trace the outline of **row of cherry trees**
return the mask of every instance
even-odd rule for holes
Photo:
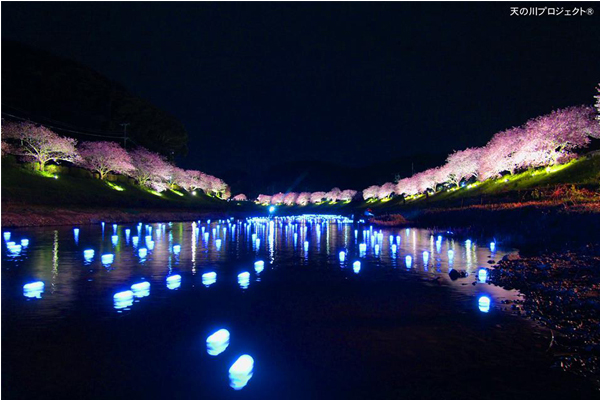
[[[497,132],[485,146],[457,151],[449,155],[444,165],[426,170],[400,180],[395,184],[390,182],[380,186],[371,186],[362,191],[363,199],[385,199],[394,194],[413,195],[428,192],[435,192],[443,184],[458,187],[462,181],[473,179],[480,181],[501,176],[506,173],[514,174],[515,172],[535,167],[548,166],[567,162],[575,157],[575,150],[588,146],[592,138],[600,138],[600,121],[593,107],[579,106],[557,110],[550,113],[527,121],[524,125]],[[600,113],[600,95],[596,106]]]
[[[319,204],[323,202],[329,202],[334,203],[340,201],[351,201],[356,195],[358,191],[352,190],[342,190],[338,188],[334,188],[327,192],[322,191],[312,192],[297,192],[279,193],[272,195],[261,194],[257,197],[256,202],[265,205],[279,205],[283,204],[288,206],[295,205]],[[236,200],[237,195],[234,199]]]
[[[169,189],[182,188],[190,192],[201,190],[208,194],[224,198],[229,198],[229,186],[220,179],[196,170],[184,170],[174,165],[158,154],[141,147],[129,152],[114,142],[105,141],[83,142],[78,146],[75,139],[61,136],[46,127],[27,122],[9,122],[2,125],[2,154],[12,154],[22,157],[27,161],[36,162],[40,170],[44,171],[46,164],[52,162],[66,161],[98,173],[101,179],[105,179],[109,173],[117,173],[132,177],[142,186],[161,192]]]

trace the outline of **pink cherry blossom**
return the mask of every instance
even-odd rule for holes
[[[313,192],[310,197],[310,202],[314,204],[318,204],[324,201],[326,197],[327,193],[325,192],[320,191],[316,192]]]
[[[19,142],[14,152],[28,160],[39,163],[39,167],[42,172],[45,168],[45,165],[49,162],[66,161],[73,162],[79,156],[75,146],[77,142],[75,139],[60,136],[49,129],[29,122],[11,123],[5,124],[2,128],[2,135],[4,139],[12,139]]]
[[[302,205],[303,206],[309,203],[310,202],[311,194],[310,192],[300,192],[296,200],[296,204]]]
[[[295,204],[298,197],[298,193],[292,192],[288,192],[290,193],[286,193],[283,199],[283,203],[289,206],[291,206]]]
[[[83,142],[79,147],[79,158],[76,163],[84,168],[100,173],[100,179],[104,179],[110,173],[114,173],[126,174],[130,172],[134,169],[130,155],[118,144],[114,142],[102,141],[96,142]]]
[[[238,194],[231,199],[234,201],[246,201],[248,200],[246,195],[244,194]]]
[[[367,200],[377,197],[379,192],[379,186],[375,185],[373,185],[363,190],[362,194],[364,199]]]

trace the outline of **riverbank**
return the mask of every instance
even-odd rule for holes
[[[243,216],[242,212],[211,210],[203,211],[186,210],[144,209],[135,209],[93,208],[69,208],[21,204],[16,205],[2,204],[2,227],[33,227],[71,225],[78,226],[98,223],[103,221],[109,223],[127,223],[167,221],[190,221],[202,219],[216,219]]]
[[[490,272],[490,283],[509,289],[517,289],[524,295],[524,299],[509,305],[517,314],[523,314],[551,330],[552,337],[547,351],[554,356],[554,367],[585,377],[600,388],[600,249],[590,247],[582,251],[547,254],[522,258],[517,256],[505,259],[494,265]]]

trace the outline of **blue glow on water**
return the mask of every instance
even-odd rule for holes
[[[254,268],[256,273],[259,274],[264,270],[264,261],[260,260],[262,261],[256,261],[254,264]]]
[[[151,241],[146,242],[146,245],[149,250],[153,250],[154,248],[155,242],[151,240]]]
[[[491,252],[495,252],[496,248],[496,243],[494,242],[490,242],[490,250]]]
[[[230,368],[229,371],[230,386],[235,390],[240,390],[245,387],[253,375],[254,361],[252,357],[248,355],[243,355],[238,358]]]
[[[220,329],[206,338],[207,353],[212,356],[216,356],[224,352],[229,345],[230,339],[230,334],[228,330],[224,329]]]
[[[92,249],[87,249],[83,251],[84,259],[86,262],[90,262],[92,261],[95,254],[95,251]]]
[[[132,238],[132,242],[134,247],[138,247],[137,246],[139,243],[139,237],[137,236],[133,236]]]
[[[181,285],[182,278],[181,275],[171,275],[166,278],[166,282],[167,288],[171,290],[178,289]]]
[[[217,250],[220,250],[222,244],[222,240],[220,239],[216,239],[215,244]]]
[[[77,245],[79,238],[79,234],[80,230],[79,228],[75,228],[73,229],[74,239],[74,240]]]
[[[129,240],[131,230],[128,228],[124,230],[126,231],[125,232],[126,240]]]
[[[29,244],[29,239],[22,239],[21,242],[20,241],[22,247],[27,247]]]
[[[13,242],[8,242],[7,245],[8,250],[10,251],[13,256],[14,256],[18,255],[21,251],[22,250],[22,246],[20,244],[18,245]]]
[[[423,261],[424,265],[427,265],[429,260],[429,252],[427,251],[423,251]]]
[[[113,246],[117,246],[119,238],[118,239],[118,235],[112,235],[111,237],[111,241]]]
[[[392,252],[395,256],[395,254],[397,251],[397,246],[396,244],[392,244],[391,249]]]
[[[407,268],[411,268],[412,266],[412,257],[411,255],[407,255],[405,258],[405,263]]]
[[[138,254],[140,258],[145,258],[147,255],[147,249],[145,248],[140,248],[139,247]]]
[[[5,231],[3,234],[4,239],[5,241],[9,241],[11,237],[11,232]]]
[[[113,225],[113,232],[115,232],[116,234],[117,228],[117,224],[113,224],[112,227]]]
[[[454,251],[450,249],[449,251],[448,249],[448,257],[449,259],[453,259],[454,255]]]
[[[238,282],[239,286],[243,289],[247,289],[249,287],[250,281],[250,273],[248,272],[243,272],[238,275]]]
[[[484,313],[488,313],[490,311],[491,301],[489,297],[487,296],[480,296],[478,300],[478,307],[480,311]]]
[[[136,298],[141,298],[149,296],[150,284],[149,282],[145,281],[144,282],[140,282],[132,285],[131,290]]]
[[[217,273],[215,272],[207,272],[202,275],[202,284],[208,287],[217,282]]]
[[[472,243],[470,239],[469,239],[465,241],[465,244],[468,250],[469,250],[472,244]]]
[[[41,281],[38,281],[34,282],[28,283],[23,286],[23,295],[28,298],[35,298],[40,299],[41,295],[44,291],[45,284]]]
[[[367,247],[366,243],[360,243],[359,247],[359,251],[362,253],[365,253],[367,248]]]
[[[478,272],[478,281],[481,283],[486,283],[487,281],[488,275],[488,271],[485,269],[480,269]]]
[[[114,308],[118,310],[123,309],[129,307],[133,305],[133,293],[130,289],[126,291],[118,292],[113,296]]]
[[[307,252],[309,248],[309,243],[308,241],[304,241],[304,251]]]
[[[361,262],[359,261],[355,261],[353,264],[353,269],[354,273],[358,274],[360,272],[361,268]]]
[[[102,264],[107,265],[109,265],[113,263],[114,261],[114,254],[104,254],[101,256],[101,260]]]
[[[341,263],[345,262],[346,256],[346,252],[344,251],[340,251],[339,255],[339,259]]]
[[[173,245],[173,251],[175,254],[179,254],[181,250],[181,246],[179,245]]]

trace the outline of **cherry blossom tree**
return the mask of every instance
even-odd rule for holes
[[[246,195],[244,194],[238,194],[231,199],[234,201],[239,201],[237,202],[246,201],[248,200]]]
[[[485,180],[500,175],[501,172],[507,171],[513,173],[517,167],[513,155],[520,146],[524,135],[524,130],[518,127],[514,127],[504,131],[496,133],[488,143],[484,146],[480,156],[478,175],[480,179]]]
[[[299,193],[297,198],[296,200],[296,204],[304,206],[305,205],[309,203],[311,198],[311,193],[309,192],[302,192],[300,193]]]
[[[60,136],[49,129],[45,127],[28,122],[21,122],[15,123],[9,122],[2,127],[2,135],[4,139],[12,139],[19,142],[15,150],[16,154],[38,163],[40,171],[45,171],[45,166],[48,162],[67,161],[71,162],[75,161],[78,156],[76,145],[77,141],[74,139]]]
[[[340,200],[343,201],[350,201],[356,196],[357,192],[358,191],[348,189],[343,191],[342,191],[339,197]]]
[[[281,192],[278,193],[273,195],[272,194],[271,203],[271,204],[276,205],[278,205],[282,203],[285,196],[285,194]]]
[[[161,181],[166,182],[171,173],[171,165],[161,156],[142,147],[139,147],[130,153],[132,163],[134,167],[131,173],[131,176],[136,179],[141,186],[149,186],[149,182],[152,180],[154,185]]]
[[[272,196],[261,194],[257,197],[257,203],[264,205],[267,205],[271,203],[271,198]]]
[[[377,197],[379,190],[379,186],[375,185],[373,185],[363,190],[362,194],[364,199],[367,200],[372,199]]]
[[[597,111],[596,120],[598,120],[600,124],[600,84],[598,84],[597,88],[596,88],[598,92],[598,95],[594,96],[596,100],[595,107]]]
[[[76,163],[82,167],[99,173],[100,179],[104,180],[109,173],[115,173],[126,174],[130,172],[134,169],[130,155],[118,144],[114,142],[101,141],[95,142],[83,142],[79,147],[79,157]]]
[[[377,196],[379,199],[383,199],[388,198],[394,193],[396,188],[394,183],[389,182],[384,184],[378,189]]]
[[[525,136],[521,142],[521,146],[515,151],[514,157],[518,166],[524,168],[546,165],[555,164],[573,156],[573,150],[587,146],[590,142],[590,137],[600,138],[600,125],[595,119],[595,110],[587,105],[560,109],[528,121],[524,126]]]
[[[326,192],[318,191],[317,192],[313,192],[310,197],[310,202],[314,204],[318,204],[324,201],[326,197],[327,193]]]
[[[13,146],[9,143],[3,140],[1,142],[1,155],[4,156],[6,155],[15,153],[15,150]]]
[[[146,182],[145,186],[159,193],[163,192],[169,189],[169,184],[163,180],[157,179],[151,179]]]
[[[447,180],[457,186],[458,186],[463,179],[468,179],[474,176],[477,177],[480,166],[480,159],[483,152],[483,148],[468,148],[461,151],[456,151],[448,156],[446,164],[441,172],[443,181],[437,183],[442,183]]]
[[[335,187],[328,192],[326,194],[326,199],[331,202],[333,203],[337,202],[340,198],[342,192],[339,188]]]
[[[399,194],[403,194],[408,196],[417,194],[419,191],[416,184],[416,180],[412,177],[408,177],[406,178],[400,179],[396,185],[395,193]]]
[[[286,205],[291,206],[295,204],[298,197],[298,193],[293,192],[290,192],[286,193],[283,199],[283,203]]]

